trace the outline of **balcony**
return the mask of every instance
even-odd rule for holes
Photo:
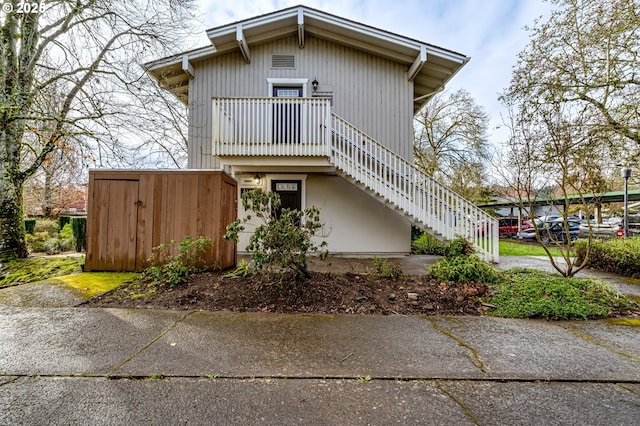
[[[330,146],[331,130],[329,126],[331,114],[330,100],[318,98],[214,98],[212,123],[213,133],[213,155],[221,157],[230,156],[321,156],[326,157],[330,156]]]

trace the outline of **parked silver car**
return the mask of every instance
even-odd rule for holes
[[[595,238],[614,238],[619,237],[619,231],[622,229],[620,221],[610,220],[606,220],[601,223],[596,223],[594,219],[588,223],[581,223],[579,229],[579,238],[588,238],[590,234]]]

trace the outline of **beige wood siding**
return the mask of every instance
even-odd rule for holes
[[[308,78],[308,96],[312,94],[310,82],[315,78],[320,82],[319,92],[330,92],[334,95],[332,111],[405,158],[412,160],[413,122],[412,83],[407,80],[406,66],[332,42],[308,36],[303,50],[298,47],[296,38],[290,37],[259,45],[250,45],[251,63],[246,65],[239,51],[221,55],[192,63],[196,72],[195,79],[190,82],[189,95],[190,102],[189,117],[189,168],[214,168],[219,166],[211,154],[211,97],[269,97],[267,78]],[[271,54],[295,55],[295,69],[271,69]]]

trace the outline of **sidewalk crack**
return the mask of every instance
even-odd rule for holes
[[[598,340],[582,333],[574,329],[561,325],[564,329],[568,331],[574,335],[588,342],[602,347],[612,352],[625,357],[635,362],[640,362],[640,360],[632,355],[618,349],[611,347],[605,343]]]
[[[635,389],[631,387],[626,384],[618,384],[618,386],[628,391],[637,396],[640,396],[640,392]]]
[[[473,365],[480,369],[483,373],[488,374],[491,370],[484,362],[475,348],[461,339],[455,335],[450,331],[438,325],[436,319],[428,318],[431,322],[434,329],[445,335],[455,341],[458,345],[467,349],[471,354],[471,356],[467,356]]]
[[[14,377],[2,382],[2,377],[0,377],[0,387],[11,384],[15,383],[20,377],[18,376],[12,376],[14,375],[8,377]]]
[[[130,361],[139,355],[148,348],[163,337],[169,332],[175,328],[178,324],[184,321],[184,320],[195,312],[191,311],[193,312],[188,312],[164,330],[156,337],[143,347],[130,356],[118,365],[105,375],[105,377],[109,377],[113,375],[116,371],[120,369]]]
[[[437,389],[457,404],[466,416],[476,425],[480,425],[480,424],[469,408],[458,398],[457,398],[455,394],[447,389],[442,385],[440,380],[435,380],[435,382]]]

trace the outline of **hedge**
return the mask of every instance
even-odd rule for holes
[[[66,224],[70,223],[71,217],[69,216],[61,216],[58,218],[59,224],[59,229],[63,229]]]
[[[81,252],[82,250],[86,250],[86,217],[71,217],[70,222],[76,244],[76,251]]]
[[[35,230],[36,220],[37,219],[26,219],[24,220],[25,230],[27,234],[29,234],[33,235]]]
[[[625,239],[612,239],[592,242],[588,265],[591,268],[636,278],[640,278],[640,237],[634,237]],[[586,250],[587,242],[578,240],[575,245],[577,260],[579,264],[584,257]]]

